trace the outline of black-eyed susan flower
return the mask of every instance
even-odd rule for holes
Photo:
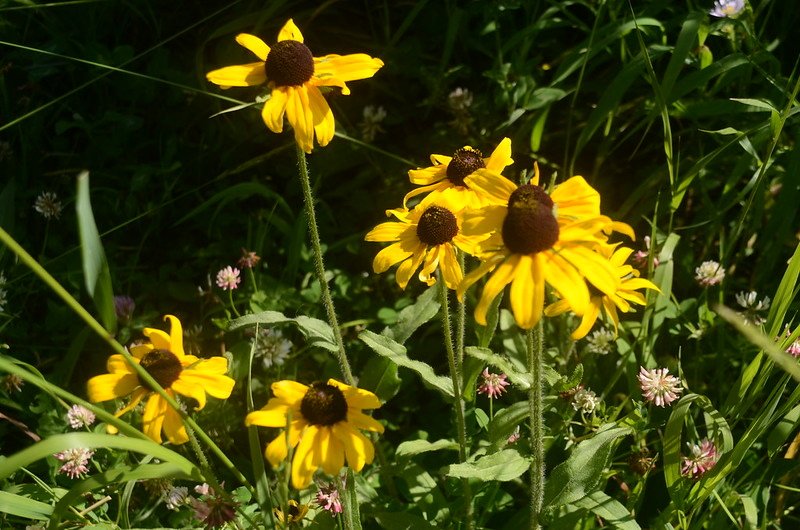
[[[132,346],[130,350],[135,362],[147,371],[172,398],[177,394],[194,399],[197,403],[196,411],[202,409],[206,403],[206,394],[219,399],[229,398],[235,383],[233,379],[225,375],[227,371],[227,359],[218,356],[204,359],[184,354],[182,325],[177,317],[167,314],[164,318],[171,324],[169,335],[160,329],[146,328],[142,332],[151,342]],[[118,417],[134,408],[143,398],[148,397],[143,414],[143,432],[157,443],[162,443],[161,429],[172,444],[181,444],[187,442],[189,438],[180,416],[164,399],[145,383],[140,380],[137,374],[121,354],[110,355],[106,365],[109,373],[92,377],[88,382],[87,389],[90,402],[100,402],[131,395],[129,403],[114,414]],[[115,432],[114,428],[109,425],[109,432]]]
[[[300,504],[294,500],[288,500],[287,514],[285,514],[281,508],[277,507],[272,511],[277,520],[284,525],[298,523],[305,517],[308,511],[308,505],[304,504]]]
[[[632,304],[645,305],[646,301],[645,296],[637,290],[648,289],[659,291],[658,287],[648,280],[639,277],[639,272],[626,262],[634,250],[624,247],[620,247],[613,251],[609,260],[619,281],[618,286],[614,292],[605,293],[589,285],[590,299],[579,325],[571,334],[572,340],[577,340],[586,336],[603,311],[611,320],[614,326],[615,334],[618,332],[619,318],[617,309],[623,313],[633,311]],[[563,314],[571,308],[566,300],[560,300],[546,307],[544,314],[549,317]],[[599,248],[609,252],[607,245]]]
[[[336,475],[346,462],[354,471],[359,471],[374,459],[374,448],[371,441],[359,431],[362,430],[383,433],[383,426],[373,418],[363,413],[361,409],[373,409],[381,407],[381,403],[373,393],[350,386],[330,378],[327,382],[316,382],[308,386],[289,380],[275,382],[270,386],[274,395],[261,410],[249,413],[244,421],[247,426],[253,425],[282,428],[288,426],[288,433],[282,430],[275,439],[266,446],[265,456],[274,467],[287,457],[289,447],[295,448],[291,469],[292,485],[298,489],[304,489],[311,483],[314,472],[321,467],[327,474]]]
[[[403,203],[405,207],[408,200],[415,196],[429,192],[439,192],[452,187],[458,195],[458,201],[465,206],[477,208],[486,204],[479,190],[473,189],[465,183],[466,178],[480,169],[486,169],[494,173],[500,174],[507,166],[513,163],[511,156],[511,142],[509,138],[504,138],[494,150],[488,158],[483,158],[481,151],[470,146],[466,146],[456,151],[452,157],[433,153],[430,158],[433,165],[429,167],[409,171],[409,178],[412,183],[421,186],[406,194]]]
[[[458,288],[459,297],[480,278],[492,271],[475,310],[475,320],[482,325],[486,325],[486,313],[491,303],[507,285],[511,283],[510,300],[516,323],[524,329],[531,329],[542,317],[546,282],[567,302],[575,313],[581,315],[586,311],[590,298],[586,280],[605,293],[614,293],[618,288],[619,280],[610,261],[594,249],[605,240],[604,231],[613,229],[614,224],[609,218],[599,214],[600,196],[582,177],[576,176],[559,185],[549,196],[540,185],[537,167],[535,174],[528,184],[520,186],[487,170],[480,169],[465,179],[467,185],[488,197],[489,206],[464,213],[463,231],[466,235],[493,234],[475,247],[475,254],[483,260],[482,264],[466,276]]]
[[[271,91],[270,99],[264,104],[262,117],[267,127],[273,132],[280,133],[283,129],[284,114],[294,130],[295,139],[305,152],[311,153],[315,134],[320,147],[327,145],[333,137],[335,126],[334,116],[319,87],[338,87],[344,95],[351,93],[345,82],[372,77],[383,65],[382,60],[363,54],[336,55],[332,54],[316,58],[305,44],[302,33],[290,18],[280,31],[277,43],[271,47],[258,37],[245,33],[237,35],[236,41],[256,55],[258,62],[226,67],[209,72],[206,79],[224,88],[266,84]]]
[[[404,290],[414,272],[422,266],[419,279],[429,285],[435,284],[435,270],[440,267],[446,286],[451,289],[456,289],[464,276],[456,255],[456,248],[469,252],[480,240],[483,236],[468,237],[461,233],[461,213],[464,206],[459,201],[463,196],[454,190],[448,189],[436,194],[429,195],[412,210],[403,208],[386,211],[387,215],[393,216],[398,220],[379,224],[364,237],[366,241],[395,242],[381,251],[374,257],[373,270],[380,275],[394,265],[399,263],[396,278],[398,285]]]

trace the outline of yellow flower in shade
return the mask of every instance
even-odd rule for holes
[[[372,77],[383,65],[382,60],[363,54],[336,55],[332,54],[316,58],[304,43],[303,35],[290,18],[280,31],[277,42],[272,48],[258,37],[245,33],[237,35],[236,41],[256,55],[258,62],[226,67],[209,72],[206,77],[211,82],[224,88],[267,84],[271,91],[271,96],[262,109],[262,118],[271,132],[282,133],[284,114],[294,130],[296,142],[308,153],[312,152],[315,134],[320,147],[327,145],[333,137],[335,127],[334,116],[319,87],[338,87],[344,95],[351,93],[345,82]]]
[[[330,379],[326,383],[316,382],[308,386],[289,380],[275,382],[270,386],[274,395],[261,410],[252,412],[246,416],[245,424],[269,427],[288,427],[288,433],[283,431],[266,447],[265,456],[274,467],[287,457],[289,446],[295,448],[291,469],[292,485],[299,490],[311,484],[313,473],[320,467],[328,474],[334,475],[347,463],[354,471],[359,471],[374,459],[374,448],[371,441],[359,431],[364,430],[382,433],[384,429],[382,425],[361,410],[379,408],[382,404],[373,393]]]
[[[413,273],[422,266],[418,278],[429,285],[435,284],[435,270],[440,267],[446,286],[451,289],[456,289],[464,276],[456,256],[456,248],[469,252],[483,237],[467,237],[461,233],[461,213],[464,205],[457,202],[464,197],[451,188],[442,192],[429,195],[412,210],[403,208],[386,211],[387,215],[393,216],[398,220],[379,224],[365,236],[365,241],[396,242],[377,253],[373,263],[373,268],[376,273],[383,273],[395,264],[400,263],[396,275],[397,284],[404,290]]]
[[[402,204],[406,206],[408,200],[418,195],[429,192],[438,192],[450,188],[454,189],[459,196],[459,201],[466,206],[476,208],[482,206],[485,202],[480,192],[467,185],[465,179],[476,171],[484,168],[494,173],[500,174],[508,165],[513,163],[511,156],[511,142],[509,138],[504,138],[487,159],[483,157],[481,151],[467,145],[456,151],[452,157],[436,154],[430,156],[433,166],[409,171],[409,178],[412,183],[421,186],[407,193]]]
[[[589,285],[590,295],[589,303],[582,317],[579,327],[572,332],[571,336],[574,341],[586,336],[593,326],[602,310],[610,318],[614,325],[615,334],[618,330],[619,320],[617,309],[623,312],[633,311],[632,304],[645,305],[646,301],[645,296],[637,289],[648,289],[659,291],[658,287],[648,280],[643,278],[639,278],[639,271],[625,263],[633,251],[628,248],[622,247],[612,250],[613,246],[601,246],[601,253],[610,254],[610,261],[621,283],[613,293],[604,293]],[[544,314],[549,317],[562,314],[569,310],[570,306],[566,300],[560,300],[544,308]]]
[[[306,515],[308,511],[308,505],[304,504],[300,504],[294,500],[288,500],[288,515],[285,515],[282,509],[277,507],[272,511],[275,517],[280,523],[285,524],[299,523]]]
[[[197,403],[196,411],[202,409],[206,403],[206,394],[219,399],[227,399],[231,394],[235,381],[225,375],[227,371],[227,359],[218,356],[204,359],[184,354],[182,328],[179,318],[166,314],[165,319],[171,323],[170,334],[158,329],[146,328],[142,331],[150,343],[131,346],[130,350],[135,362],[145,369],[165,390],[172,398],[177,394],[194,399]],[[172,444],[183,444],[189,439],[180,416],[164,399],[145,383],[139,380],[138,375],[121,354],[110,355],[106,365],[109,373],[93,377],[88,381],[87,390],[90,402],[101,402],[130,395],[130,403],[115,413],[117,417],[134,408],[143,398],[148,397],[143,414],[143,432],[157,443],[162,443],[161,429]],[[108,426],[109,432],[117,432],[113,427]]]
[[[534,176],[528,184],[519,186],[486,170],[480,170],[465,179],[467,185],[488,197],[490,206],[464,213],[463,231],[466,235],[492,234],[476,246],[475,254],[485,262],[466,276],[458,288],[459,297],[480,278],[492,271],[475,310],[475,320],[482,325],[486,325],[486,313],[491,303],[507,285],[511,283],[510,302],[516,322],[521,328],[531,329],[542,317],[546,282],[567,302],[575,313],[581,315],[588,309],[590,297],[586,279],[604,294],[617,292],[620,281],[608,259],[597,252],[596,247],[605,241],[604,230],[628,225],[615,225],[609,218],[599,214],[600,195],[579,176],[572,177],[560,185],[549,195],[539,185],[538,165]]]

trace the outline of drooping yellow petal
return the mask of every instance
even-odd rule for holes
[[[424,256],[422,267],[418,276],[418,279],[430,286],[436,283],[435,272],[439,265],[442,246],[438,245],[428,249]]]
[[[552,200],[557,204],[559,218],[580,219],[589,216],[596,216],[600,214],[600,194],[593,188],[580,176],[574,176],[556,187],[551,194]]]
[[[345,384],[335,379],[329,379],[326,384],[337,387],[344,395],[349,408],[362,409],[375,409],[381,407],[381,403],[378,397],[373,393],[369,391]]]
[[[467,289],[495,267],[499,263],[505,259],[505,255],[501,253],[497,253],[489,258],[467,274],[457,288],[457,296],[459,300],[463,302],[463,297]]]
[[[374,457],[374,448],[372,444],[366,437],[346,423],[341,422],[332,426],[333,433],[340,441],[343,444],[348,465],[355,471],[360,471],[366,463],[370,463]]]
[[[166,411],[169,406],[165,400],[159,394],[152,394],[145,404],[143,415],[143,433],[157,443],[162,443],[161,431],[165,418]]]
[[[335,132],[335,122],[333,113],[329,105],[317,87],[310,86],[307,91],[310,108],[313,118],[314,130],[318,144],[324,147],[332,140]]]
[[[314,425],[310,425],[304,431],[295,451],[292,462],[291,471],[292,484],[295,489],[303,489],[308,486],[311,482],[313,474],[317,467],[314,463],[316,447],[316,443],[320,428]]]
[[[180,382],[192,386],[199,387],[202,392],[208,394],[217,399],[227,399],[231,394],[235,384],[235,380],[227,376],[205,371],[201,369],[184,370],[173,384],[172,388],[179,392],[181,391],[174,384]]]
[[[427,192],[434,192],[443,190],[447,189],[450,185],[449,180],[443,180],[436,183],[429,185],[420,187],[413,189],[406,194],[403,199],[403,206],[407,208],[407,202],[412,198]]]
[[[170,388],[179,394],[193,399],[198,402],[195,410],[199,411],[205,407],[206,401],[206,393],[201,385],[191,382],[182,373],[180,378],[172,383]],[[184,371],[185,373],[189,371]]]
[[[282,28],[279,33],[278,38],[278,42],[285,40],[294,40],[300,42],[304,42],[303,36],[299,29],[295,24],[292,19],[289,19]]]
[[[471,189],[482,196],[491,204],[507,205],[509,197],[517,188],[516,184],[498,173],[484,168],[480,168],[464,179],[465,184]]]
[[[313,150],[314,128],[313,114],[310,107],[308,95],[308,88],[303,85],[286,88],[288,95],[286,106],[286,118],[293,128],[294,132],[295,140],[306,153],[311,153]]]
[[[384,272],[394,265],[412,256],[419,246],[421,244],[411,238],[404,238],[397,242],[381,250],[375,257],[373,261],[373,269],[375,273],[380,274]]]
[[[620,285],[619,279],[609,261],[590,249],[579,245],[575,245],[561,251],[562,255],[572,263],[596,288],[604,293],[614,293]]]
[[[260,38],[250,34],[242,33],[236,36],[236,41],[241,45],[253,53],[262,61],[266,61],[268,55],[270,51],[270,47]]]
[[[612,302],[605,297],[603,300],[603,306],[606,312],[611,319],[613,323],[614,327],[615,337],[618,333],[619,319],[616,308]]]
[[[476,237],[485,237],[494,232],[502,229],[503,222],[508,212],[508,208],[504,205],[488,205],[478,210],[467,210],[464,215],[464,220],[461,227],[461,231],[465,236]]]
[[[485,163],[486,169],[498,173],[502,172],[504,168],[513,163],[513,159],[511,157],[511,140],[506,137],[498,144]]]
[[[220,68],[207,73],[206,77],[208,81],[217,85],[223,88],[254,86],[264,84],[267,80],[263,62],[257,62]]]
[[[268,401],[267,405],[260,410],[248,413],[245,418],[245,426],[255,425],[267,427],[284,427],[286,424],[286,417],[292,407],[287,405],[279,399],[272,398]]]
[[[396,280],[401,289],[405,289],[413,274],[420,266],[425,256],[427,246],[419,242],[411,257],[401,263],[396,272]]]
[[[164,432],[169,442],[175,445],[179,445],[188,442],[189,438],[184,424],[178,412],[168,406],[166,410],[163,425]]]
[[[566,312],[570,309],[569,303],[565,300],[561,299],[545,307],[544,311],[544,315],[548,317],[558,316]]]
[[[521,256],[516,254],[510,256],[496,268],[485,285],[480,299],[474,311],[474,316],[477,323],[484,326],[486,325],[486,314],[492,302],[499,294],[514,278],[513,274]]]
[[[404,223],[396,222],[386,222],[378,225],[369,232],[366,235],[364,239],[367,241],[386,242],[399,240],[402,233],[409,230],[409,225]]]
[[[288,449],[286,443],[286,437],[285,432],[282,432],[268,444],[265,450],[265,456],[272,466],[276,466],[288,456]]]
[[[440,256],[440,266],[446,286],[450,289],[455,290],[463,279],[463,273],[460,266],[454,249],[451,244],[442,245],[442,256]]]
[[[319,464],[325,472],[331,475],[336,475],[344,465],[345,455],[345,450],[343,444],[333,435],[330,427],[320,429],[317,437],[319,460]]]
[[[370,416],[356,410],[350,409],[349,408],[347,420],[354,428],[376,432],[383,433],[384,429],[383,425]],[[377,407],[369,407],[373,409]]]
[[[185,356],[183,345],[183,332],[181,323],[179,319],[172,315],[165,315],[164,319],[170,322],[170,332],[169,336],[170,342],[170,348],[168,348],[171,352],[180,357]]]
[[[601,303],[599,297],[593,297],[587,306],[577,330],[576,328],[571,334],[571,338],[574,340],[578,340],[586,336],[590,330],[591,330],[599,315],[600,308],[599,303]]]
[[[589,292],[585,282],[577,267],[565,259],[562,254],[550,251],[546,251],[543,256],[545,262],[545,281],[558,292],[560,297],[566,300],[573,312],[579,315],[583,314],[589,301]]]
[[[87,384],[87,392],[90,402],[100,402],[126,396],[132,392],[140,385],[138,378],[135,374],[123,374],[104,374],[92,377]]]
[[[343,55],[331,54],[314,59],[314,75],[319,78],[323,79],[329,77],[340,79],[345,82],[350,81],[370,78],[384,65],[383,61],[362,53]]]
[[[409,170],[408,174],[410,182],[416,185],[429,185],[440,181],[447,178],[446,167],[445,165],[439,165],[413,170]]]
[[[267,128],[276,133],[281,133],[283,129],[284,115],[286,110],[289,92],[286,87],[272,89],[270,99],[266,101],[262,110],[262,118]]]
[[[517,325],[524,329],[532,329],[542,316],[544,297],[544,275],[539,255],[520,255],[515,269],[512,273],[513,277],[510,290],[510,300],[512,309]]]

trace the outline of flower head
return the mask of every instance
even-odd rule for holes
[[[654,467],[655,459],[650,452],[646,448],[642,450],[633,452],[629,455],[627,462],[632,471],[640,475],[644,475]]]
[[[382,60],[363,54],[314,56],[305,44],[302,33],[290,18],[279,32],[277,43],[271,47],[258,37],[244,33],[237,35],[236,41],[257,56],[258,62],[221,68],[208,73],[206,79],[222,87],[267,85],[272,94],[263,106],[262,117],[267,127],[276,134],[283,131],[284,114],[292,127],[297,144],[307,153],[313,151],[314,136],[321,147],[327,145],[333,137],[335,127],[334,116],[320,88],[327,89],[338,88],[344,96],[351,92],[345,82],[372,77],[383,65]]]
[[[188,488],[184,486],[180,486],[172,488],[165,493],[164,498],[166,507],[171,510],[177,510],[182,506],[190,502],[191,498],[188,493]]]
[[[372,142],[379,132],[385,132],[381,126],[387,115],[386,110],[381,106],[377,107],[370,105],[364,107],[362,114],[363,116],[362,122],[359,125],[362,137],[367,142]]]
[[[339,485],[343,482],[337,478],[334,482],[319,484],[315,498],[316,502],[322,509],[327,511],[332,515],[342,513],[343,509],[339,492]]]
[[[150,342],[129,347],[134,360],[173,398],[177,394],[194,399],[197,403],[196,411],[205,407],[207,394],[219,399],[227,399],[231,394],[235,381],[226,375],[228,364],[227,358],[219,356],[202,359],[184,353],[182,325],[176,316],[165,315],[171,326],[169,334],[159,329],[145,328],[143,332]],[[172,444],[185,443],[189,439],[179,413],[175,410],[145,382],[141,381],[136,372],[120,354],[110,355],[106,365],[109,373],[92,377],[88,382],[87,389],[90,401],[99,402],[131,395],[130,403],[115,413],[117,417],[134,408],[143,398],[148,397],[143,414],[143,429],[145,434],[158,443],[162,442],[161,429]],[[115,428],[108,426],[109,432],[116,432]]]
[[[682,459],[681,474],[694,479],[698,479],[705,473],[716,465],[719,456],[715,444],[705,437],[699,444],[687,444],[691,455]]]
[[[605,328],[601,328],[593,332],[592,333],[587,340],[587,348],[589,352],[604,355],[610,353],[614,347],[616,338],[612,332]]]
[[[633,254],[632,259],[633,265],[639,269],[643,269],[647,268],[650,257],[652,254],[653,268],[658,267],[659,263],[656,252],[651,247],[651,236],[644,236],[643,239],[645,248],[642,250],[638,250]]]
[[[521,437],[519,424],[517,425],[514,430],[508,438],[507,441],[508,444],[512,444],[518,441]]]
[[[279,507],[274,508],[273,513],[276,519],[282,524],[299,523],[304,518],[308,511],[308,505],[304,504],[300,504],[294,500],[289,500],[287,512],[289,513],[284,514],[283,510]]]
[[[507,380],[507,374],[494,374],[489,372],[488,368],[485,368],[482,373],[483,383],[478,387],[477,392],[478,394],[484,393],[491,399],[499,397],[506,391],[506,387],[510,384]]]
[[[233,521],[236,517],[236,510],[238,503],[229,496],[212,492],[201,500],[190,497],[189,500],[194,511],[194,518],[204,524],[206,529],[219,528],[223,527],[228,522]]]
[[[572,408],[577,411],[579,410],[586,414],[590,414],[594,412],[596,408],[602,401],[601,399],[597,397],[594,391],[580,387],[573,396],[572,401]]]
[[[744,310],[740,314],[746,323],[757,326],[763,324],[767,321],[761,313],[769,309],[771,301],[769,297],[765,296],[762,300],[758,300],[758,293],[755,291],[743,292],[736,293],[735,298],[737,302]]]
[[[713,9],[708,13],[714,17],[723,18],[736,18],[743,10],[745,6],[745,0],[715,0]]]
[[[263,366],[268,369],[274,366],[279,366],[284,364],[293,346],[292,342],[285,338],[279,329],[260,328],[254,340],[254,358],[262,358]]]
[[[88,472],[88,463],[95,451],[85,448],[71,448],[52,455],[57,459],[64,463],[57,472],[65,474],[73,479],[84,476]]]
[[[94,423],[96,418],[95,414],[88,409],[80,405],[75,404],[67,411],[67,419],[70,426],[74,429],[79,429],[89,427]]]
[[[790,354],[796,358],[800,357],[800,338],[797,338],[787,347],[786,352]]]
[[[241,280],[240,275],[240,269],[228,266],[218,271],[216,278],[216,284],[224,290],[233,290],[237,288]]]
[[[23,379],[19,376],[15,374],[8,374],[0,379],[0,385],[6,393],[10,394],[16,392],[20,392],[25,383]]]
[[[459,203],[465,206],[477,208],[482,206],[486,203],[486,199],[480,191],[468,185],[465,179],[483,168],[499,175],[507,166],[513,163],[511,156],[511,142],[509,138],[504,138],[494,150],[488,158],[483,158],[481,151],[470,146],[465,146],[458,150],[451,156],[433,154],[430,158],[433,165],[425,168],[408,171],[410,181],[419,187],[406,194],[403,201],[404,207],[412,197],[429,192],[435,193],[452,188],[457,195]]]
[[[128,322],[132,318],[136,305],[134,300],[132,297],[125,295],[121,295],[117,296],[114,296],[113,301],[116,315],[118,319],[124,322]]]
[[[660,407],[665,407],[671,404],[679,395],[683,390],[680,379],[667,373],[670,371],[666,368],[648,370],[641,366],[638,377],[643,395],[646,400]]]
[[[589,308],[590,293],[587,281],[603,294],[612,295],[620,290],[620,280],[611,262],[597,251],[599,245],[605,243],[605,231],[615,229],[633,233],[627,226],[600,215],[600,196],[582,177],[576,176],[557,186],[551,195],[539,186],[538,166],[530,183],[519,186],[501,176],[480,169],[465,179],[466,184],[489,198],[490,204],[478,210],[468,210],[464,215],[463,232],[469,236],[484,236],[471,252],[483,260],[482,264],[467,275],[457,289],[460,300],[468,288],[486,274],[492,273],[485,285],[474,314],[478,324],[486,325],[486,314],[491,303],[507,285],[511,283],[510,296],[511,306],[517,325],[530,330],[542,317],[545,295],[545,284],[549,284],[577,315],[583,315]]]
[[[695,279],[702,287],[707,287],[720,284],[725,276],[725,270],[718,262],[710,260],[709,261],[705,261],[695,269]]]
[[[256,252],[252,251],[248,251],[242,247],[242,257],[238,260],[237,264],[244,269],[251,269],[255,267],[261,260],[260,256],[258,256]]]
[[[48,220],[53,219],[58,219],[62,211],[62,205],[55,193],[51,192],[42,192],[36,199],[34,203],[34,209],[46,219]]]
[[[431,194],[410,211],[404,208],[387,211],[387,215],[393,215],[397,220],[379,224],[364,236],[366,241],[394,242],[379,252],[373,260],[373,270],[380,275],[394,265],[400,263],[395,277],[398,284],[404,290],[415,271],[421,267],[418,279],[432,286],[436,281],[435,272],[438,267],[441,271],[446,286],[451,289],[455,289],[464,277],[456,256],[456,248],[467,251],[473,247],[479,239],[463,235],[461,231],[461,214],[463,207],[455,194],[449,190],[435,195]]]
[[[315,382],[308,386],[289,380],[275,382],[271,386],[274,397],[260,410],[249,413],[244,421],[247,426],[254,425],[269,427],[284,428],[289,420],[288,434],[282,431],[266,448],[265,456],[274,467],[287,457],[289,447],[295,447],[291,470],[292,485],[298,489],[306,488],[311,482],[314,473],[320,466],[327,474],[336,475],[346,462],[353,470],[359,471],[374,459],[374,448],[371,441],[359,431],[364,430],[381,433],[384,429],[382,425],[361,410],[379,408],[382,404],[373,393],[330,379],[326,382]]]

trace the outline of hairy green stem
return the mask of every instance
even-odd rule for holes
[[[112,348],[114,352],[121,355],[135,372],[141,383],[153,389],[179,414],[186,425],[191,428],[222,463],[237,479],[255,495],[253,487],[225,454],[195,421],[184,412],[179,405],[160,385],[149,373],[136,362],[126,348],[114,339],[102,325],[71,295],[24,249],[4,230],[0,227],[0,241],[8,248],[57,295],[61,298],[72,311],[77,315]]]
[[[543,505],[544,487],[543,413],[542,408],[542,359],[543,323],[541,318],[536,328],[527,330],[527,346],[528,366],[531,377],[531,384],[528,395],[531,437],[530,441],[532,458],[530,469],[530,520],[529,529],[536,530],[540,528],[539,519]]]
[[[461,463],[465,462],[468,454],[466,436],[466,428],[464,416],[464,402],[462,396],[462,375],[456,359],[456,354],[454,350],[449,308],[448,289],[440,272],[438,278],[442,319],[442,327],[449,368],[453,387],[459,447],[459,459]],[[462,488],[464,493],[466,510],[465,521],[467,529],[473,528],[472,513],[472,495],[468,480],[465,477],[462,481]]]
[[[308,218],[309,231],[312,247],[317,278],[320,284],[322,300],[325,307],[329,323],[333,331],[338,350],[337,357],[345,382],[353,387],[355,383],[347,357],[332,297],[325,276],[325,270],[320,239],[317,224],[312,191],[305,153],[298,143],[296,147],[301,184],[303,191],[306,214]]]

